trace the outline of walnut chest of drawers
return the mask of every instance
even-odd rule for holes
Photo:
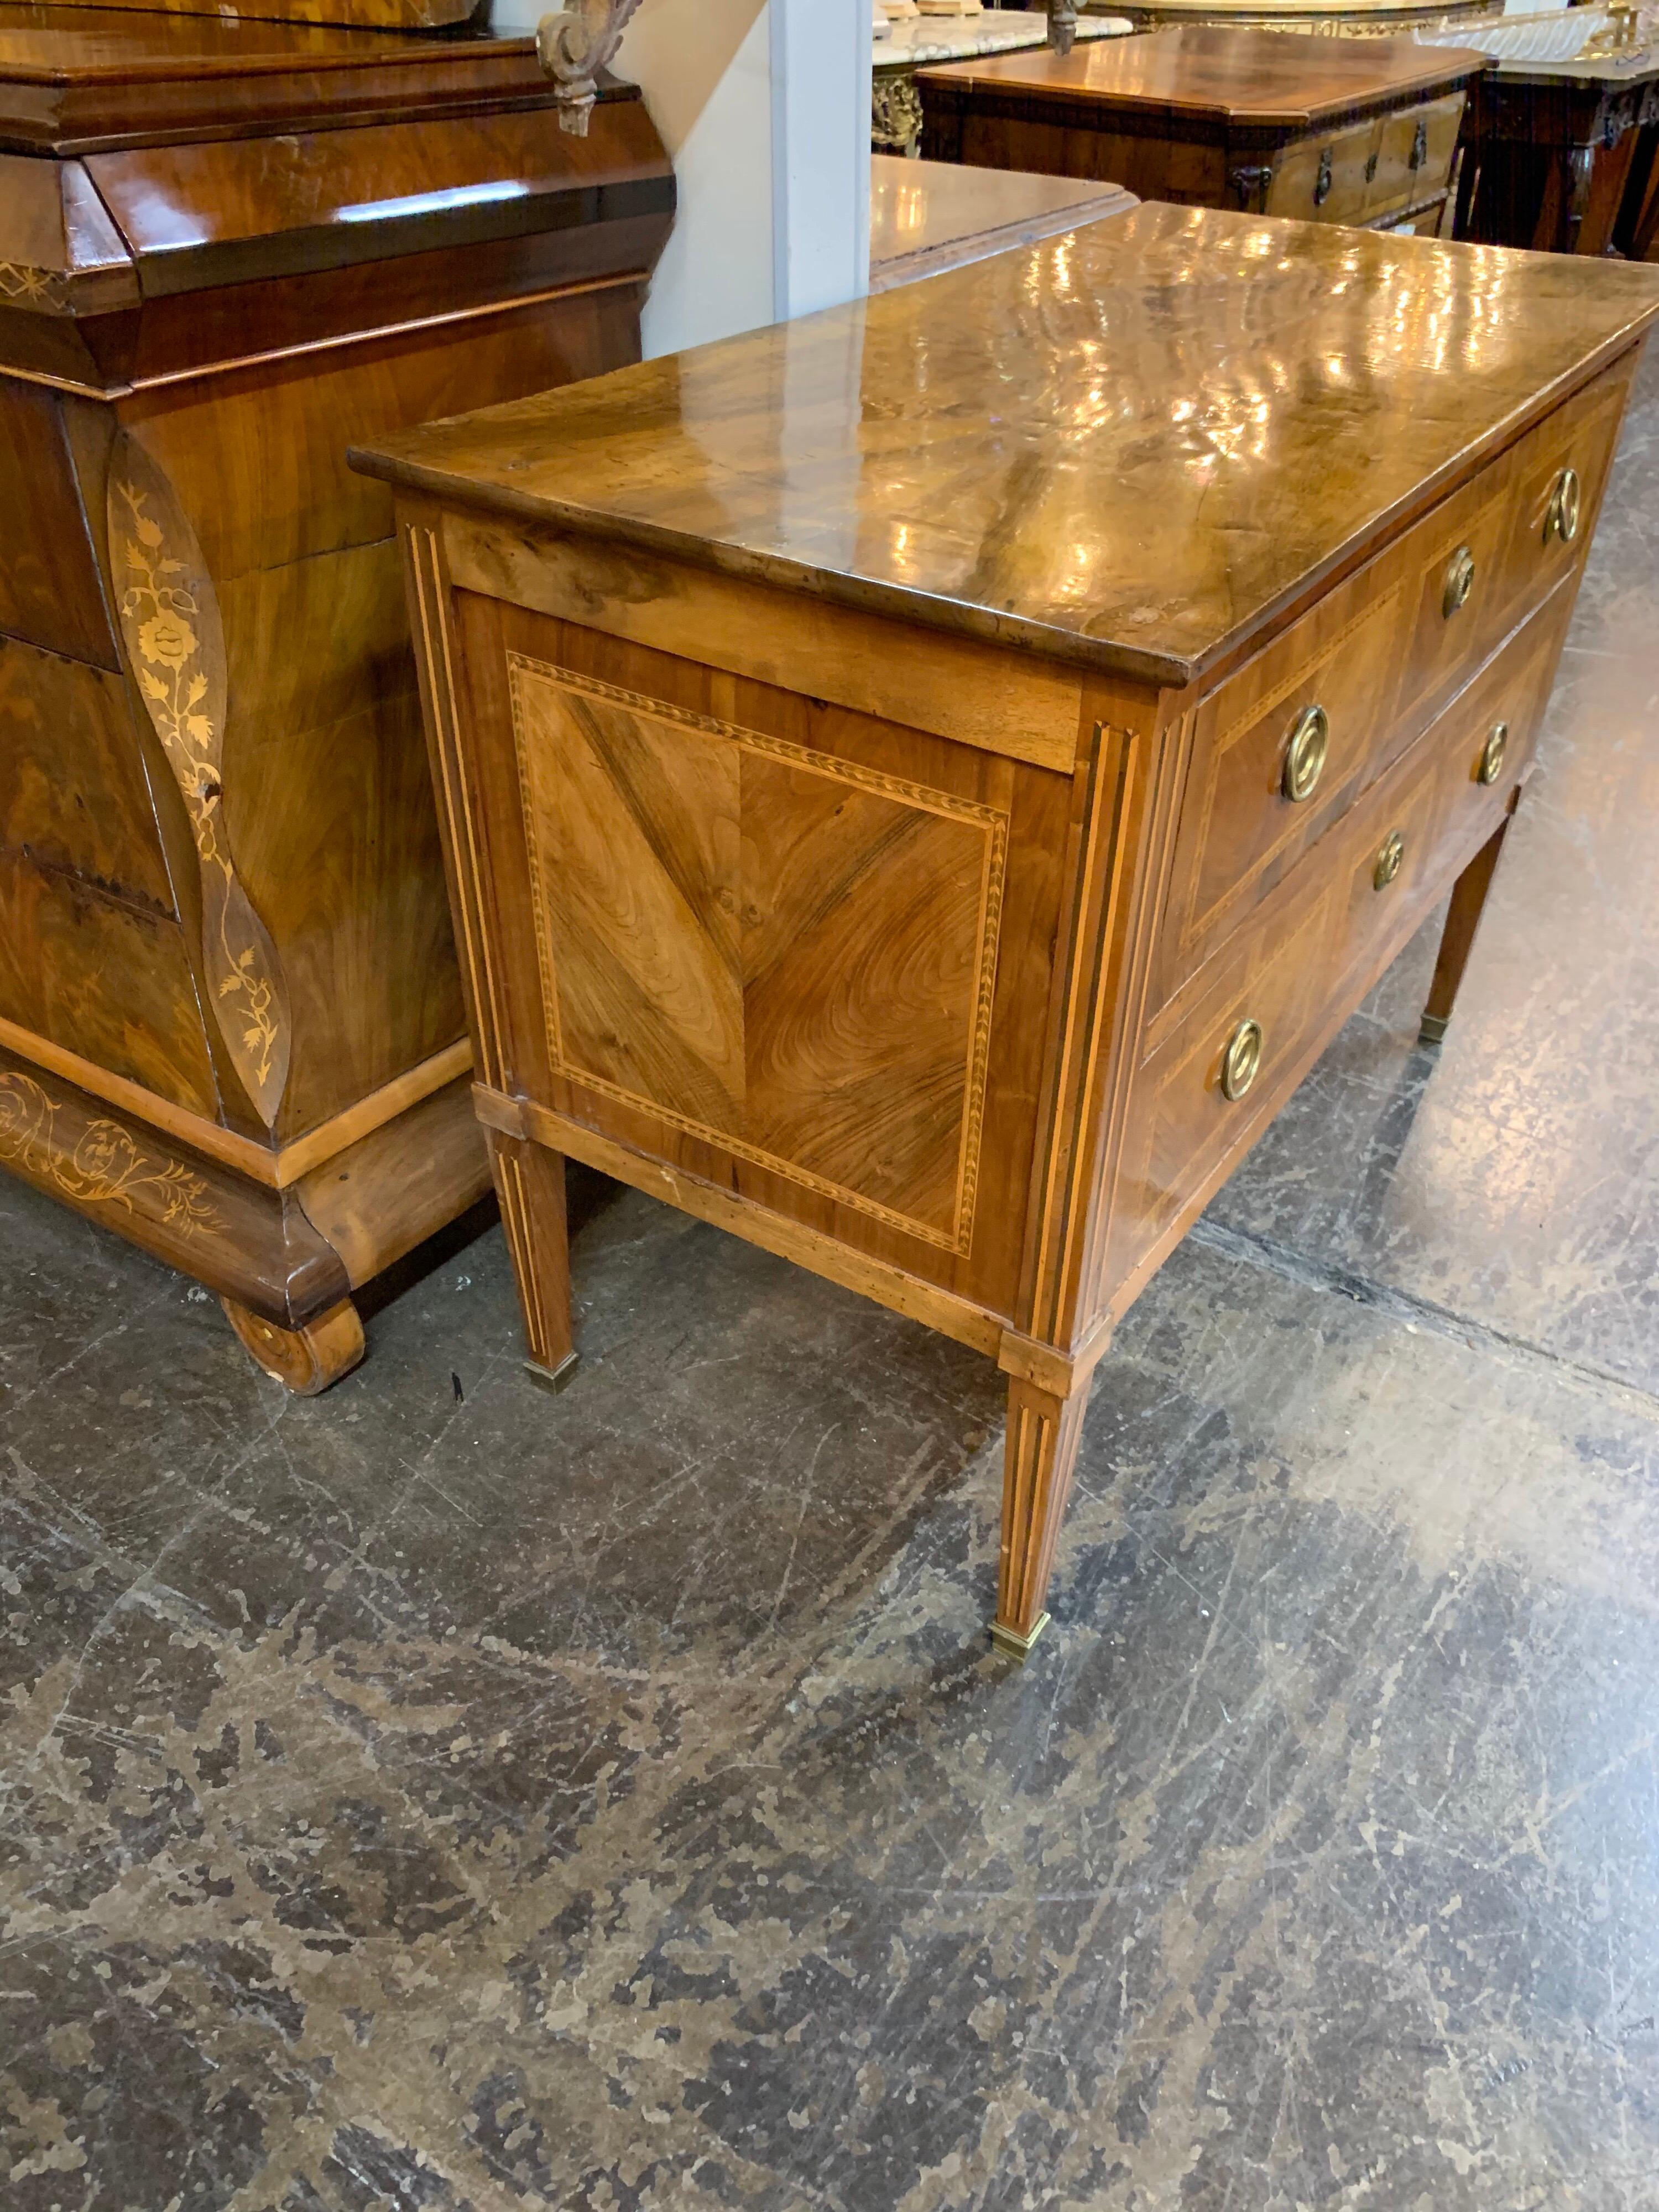
[[[560,1156],[572,1155],[983,1350],[1011,1378],[998,1640],[1023,1650],[1037,1632],[1091,1375],[1124,1310],[1382,970],[1449,891],[1451,914],[1426,1019],[1443,1029],[1550,688],[1659,272],[1146,205],[868,302],[409,434],[356,459],[395,483],[486,1123],[534,1364],[557,1376],[573,1358]]]
[[[926,154],[937,160],[1111,180],[1143,198],[1335,223],[1439,232],[1445,217],[1468,86],[1489,67],[1479,51],[1421,46],[1408,39],[1297,38],[1273,29],[1182,24],[1058,55],[1045,52],[988,57],[920,71]]]

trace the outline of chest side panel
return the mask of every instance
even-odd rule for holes
[[[495,908],[512,939],[501,979],[510,1079],[524,1095],[608,1138],[1004,1315],[1012,1314],[1018,1279],[1073,779],[460,591],[453,595],[496,889]]]

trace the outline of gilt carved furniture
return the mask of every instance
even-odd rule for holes
[[[1659,133],[1659,46],[1632,54],[1581,55],[1560,64],[1501,61],[1472,93],[1467,149],[1459,193],[1458,234],[1486,242],[1598,256],[1617,249],[1644,258],[1659,231],[1653,186]]]
[[[964,19],[915,16],[893,21],[888,35],[878,39],[873,47],[872,142],[873,150],[895,152],[913,159],[919,154],[922,113],[915,79],[919,67],[966,57],[1037,48],[1048,43],[1048,24],[1046,14],[1006,9]],[[1075,37],[1086,43],[1126,35],[1133,27],[1126,16],[1109,15],[1078,20]]]
[[[573,1358],[561,1164],[567,1153],[994,1356],[1011,1377],[998,1639],[1022,1650],[1036,1633],[1091,1372],[1125,1310],[1379,975],[1449,890],[1453,902],[1427,1020],[1443,1029],[1553,679],[1659,271],[1150,204],[852,307],[383,441],[356,464],[395,484],[487,1125],[533,1362],[556,1376]]]
[[[255,1358],[294,1388],[320,1388],[362,1353],[352,1291],[489,1188],[468,1101],[468,1046],[387,494],[346,469],[346,441],[635,360],[640,294],[672,218],[670,167],[635,93],[607,90],[584,137],[562,131],[532,42],[111,9],[0,7],[0,474],[8,530],[0,575],[0,1164],[211,1286]],[[359,20],[427,23],[463,12],[436,0],[363,0]]]
[[[1112,185],[875,155],[872,156],[869,290],[874,293],[1077,228],[1133,205],[1133,197]]]
[[[1415,30],[1453,27],[1502,15],[1504,0],[1124,0],[1121,10],[1142,27],[1201,24],[1273,29],[1284,33],[1347,39],[1408,35]]]
[[[916,80],[925,113],[924,147],[931,159],[1115,180],[1139,196],[1194,205],[1237,208],[1331,223],[1437,232],[1445,220],[1467,85],[1489,65],[1480,53],[1400,40],[1293,40],[1271,31],[1199,27],[1166,28],[1059,58],[1038,52],[921,70]]]

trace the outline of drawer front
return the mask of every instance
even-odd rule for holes
[[[1360,222],[1371,186],[1367,173],[1378,130],[1375,120],[1366,120],[1332,133],[1291,142],[1275,161],[1264,211],[1272,216],[1343,223]]]
[[[1533,753],[1572,606],[1571,589],[1560,589],[1462,694],[1298,860],[1147,1027],[1131,1111],[1126,1176],[1115,1198],[1105,1279],[1105,1304],[1120,1312],[1140,1281],[1273,1118],[1327,1042],[1501,822]],[[1224,1079],[1229,1042],[1247,1021],[1260,1030],[1259,1065],[1243,1096],[1230,1097]],[[1500,724],[1505,735],[1495,758],[1490,743]]]
[[[1580,393],[1312,609],[1199,705],[1152,981],[1152,1006],[1162,1008],[1311,846],[1319,841],[1459,692],[1508,636],[1577,571],[1594,526],[1632,366],[1625,361]],[[1311,793],[1300,801],[1288,797],[1285,774],[1291,734],[1311,708],[1322,708],[1328,732],[1324,767]],[[1568,470],[1577,484],[1577,529],[1565,534],[1558,493]],[[1452,588],[1466,570],[1467,589]]]
[[[1266,654],[1245,673],[1251,680],[1227,685],[1201,708],[1182,808],[1166,922],[1162,998],[1171,991],[1207,947],[1219,941],[1344,811],[1386,762],[1394,739],[1398,642],[1406,608],[1398,585],[1376,600],[1352,592],[1335,596],[1296,629],[1294,650]]]
[[[1436,713],[1512,629],[1580,564],[1595,525],[1632,366],[1626,362],[1570,401],[1432,514],[1407,540],[1414,555],[1412,589],[1416,611],[1403,697],[1425,716]],[[1577,515],[1571,534],[1552,521],[1552,504],[1569,476],[1574,483]]]
[[[1142,1072],[1149,1125],[1143,1202],[1153,1220],[1172,1219],[1189,1194],[1212,1187],[1226,1163],[1259,1133],[1285,1100],[1298,1075],[1290,1073],[1316,1018],[1324,994],[1333,902],[1329,878],[1306,870],[1309,878],[1297,894],[1247,927],[1221,957],[1195,1002]],[[1255,1024],[1260,1049],[1253,1079],[1242,1096],[1228,1096],[1225,1062],[1230,1046],[1244,1024]]]
[[[1425,891],[1437,873],[1444,782],[1437,732],[1420,742],[1376,789],[1343,836],[1335,867],[1339,890],[1330,917],[1329,988],[1338,988],[1345,978],[1382,965],[1415,926]]]
[[[1500,825],[1516,787],[1532,762],[1574,605],[1571,589],[1561,589],[1535,614],[1523,630],[1455,701],[1437,726],[1443,798],[1438,837],[1440,846],[1467,861]]]
[[[1381,119],[1375,151],[1376,164],[1365,212],[1370,220],[1425,200],[1447,189],[1465,101],[1461,92],[1418,107],[1397,112]]]

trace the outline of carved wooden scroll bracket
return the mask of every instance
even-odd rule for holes
[[[536,37],[540,67],[556,84],[560,127],[574,135],[586,136],[595,99],[599,73],[614,58],[625,28],[641,0],[571,0],[564,9],[542,18]]]

